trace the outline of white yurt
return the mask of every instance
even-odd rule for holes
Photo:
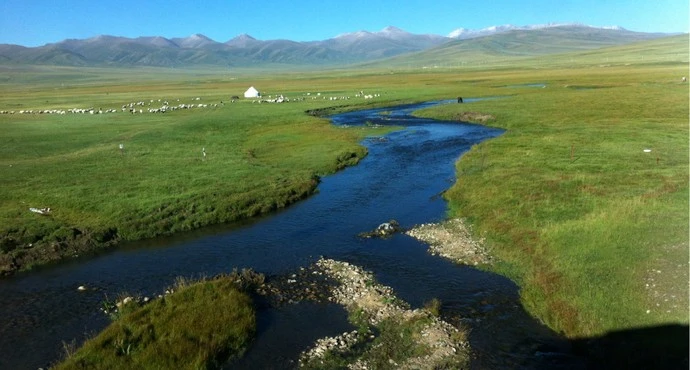
[[[248,88],[244,94],[245,99],[246,98],[257,98],[261,96],[260,92],[255,88],[252,85],[249,89]]]

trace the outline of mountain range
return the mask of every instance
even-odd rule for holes
[[[576,27],[585,29],[589,28],[592,29],[609,30],[628,31],[619,26],[594,27],[576,23],[548,23],[550,24],[545,24],[521,26],[517,26],[509,24],[497,26],[493,26],[477,30],[459,28],[449,33],[448,37],[456,39],[467,39],[480,37],[520,30],[536,30],[552,28],[565,28]]]
[[[165,67],[217,66],[230,67],[256,67],[272,65],[342,65],[382,59],[414,52],[457,47],[478,39],[495,38],[500,45],[499,40],[513,40],[510,46],[514,48],[527,34],[535,47],[540,37],[544,40],[557,38],[556,44],[561,45],[556,51],[591,49],[668,36],[670,34],[632,32],[619,27],[595,27],[578,24],[549,24],[521,27],[509,25],[491,27],[479,30],[458,29],[445,36],[429,34],[413,34],[392,26],[377,32],[361,31],[342,34],[330,39],[320,41],[298,42],[284,39],[270,40],[258,40],[244,33],[221,44],[199,33],[183,38],[165,38],[160,36],[131,38],[103,35],[86,39],[70,39],[37,47],[26,47],[18,45],[0,44],[0,64],[9,65],[109,66],[121,67],[142,66]]]

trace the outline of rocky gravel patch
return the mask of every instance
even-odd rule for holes
[[[325,357],[328,353],[349,351],[354,347],[375,339],[375,328],[385,320],[391,320],[402,325],[417,320],[424,323],[417,332],[412,333],[417,346],[425,349],[422,356],[413,357],[397,362],[389,358],[389,364],[398,369],[429,369],[442,367],[448,364],[464,364],[468,357],[469,345],[465,338],[465,334],[452,325],[436,317],[427,309],[410,309],[409,304],[397,298],[392,288],[377,283],[371,273],[349,263],[322,258],[315,263],[316,268],[339,283],[332,291],[331,301],[345,306],[348,312],[359,314],[373,330],[364,333],[355,331],[317,341],[314,346],[303,353],[300,360],[301,364],[311,363]],[[347,367],[351,369],[369,369],[373,366],[361,357]],[[375,347],[369,350],[376,351]]]
[[[327,303],[338,283],[336,280],[329,276],[318,266],[314,264],[308,267],[301,267],[297,272],[290,274],[274,276],[269,277],[265,283],[257,288],[257,293],[263,296],[265,296],[271,306],[276,307],[287,304],[294,304],[303,301],[321,302]]]
[[[406,232],[406,234],[412,237],[428,244],[430,253],[449,259],[457,263],[469,265],[489,264],[492,263],[492,258],[486,249],[483,244],[483,239],[478,240],[472,237],[470,230],[463,220],[459,219],[453,219],[436,224],[432,223],[419,225]]]
[[[390,220],[389,222],[383,223],[373,230],[368,232],[361,232],[358,236],[362,238],[386,238],[390,237],[395,234],[403,231],[399,224],[396,220]]]

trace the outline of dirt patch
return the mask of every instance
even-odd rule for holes
[[[120,240],[116,229],[112,228],[99,232],[93,232],[89,230],[81,230],[74,228],[62,228],[69,232],[56,240],[40,240],[30,243],[22,242],[10,235],[0,237],[0,244],[3,250],[0,254],[0,276],[8,276],[23,270],[28,270],[40,265],[44,265],[71,258],[76,258],[82,255],[90,255],[112,247],[117,244]]]
[[[495,120],[495,116],[478,112],[462,112],[455,115],[455,120],[466,122],[470,122],[484,124],[490,121]]]

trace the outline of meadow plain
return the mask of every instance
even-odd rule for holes
[[[573,338],[594,336],[618,330],[688,322],[688,84],[680,80],[688,74],[688,37],[683,36],[600,50],[446,68],[375,67],[309,72],[272,72],[213,70],[184,71],[148,69],[129,70],[16,67],[3,70],[0,110],[68,109],[74,107],[116,108],[118,113],[85,115],[0,114],[2,143],[0,150],[0,238],[2,269],[7,273],[117,244],[122,241],[152,237],[250,217],[284,207],[315,192],[319,177],[355,163],[367,153],[358,143],[366,136],[383,134],[379,128],[338,129],[308,111],[357,109],[455,97],[501,97],[468,104],[452,104],[421,111],[418,115],[453,120],[470,111],[493,115],[489,125],[506,129],[502,136],[474,147],[457,162],[457,182],[445,195],[449,202],[449,216],[466,218],[500,263],[490,268],[517,281],[525,308],[553,329]],[[156,114],[119,112],[121,105],[142,101],[158,106],[158,101],[203,102],[210,107]],[[281,104],[258,104],[244,99],[230,104],[230,96],[239,95],[252,84],[267,95],[305,99]],[[50,216],[31,213],[29,207],[51,207]],[[381,95],[374,99],[354,98],[359,91]],[[350,100],[329,100],[347,95]]]
[[[23,83],[4,89],[4,106],[18,113],[1,115],[4,145],[2,151],[3,222],[2,243],[4,272],[26,269],[35,264],[83,253],[93,248],[120,241],[146,238],[254,216],[283,207],[313,192],[320,176],[357,162],[366,152],[357,142],[376,130],[340,130],[331,126],[328,121],[307,115],[306,110],[328,106],[323,99],[286,104],[254,104],[250,101],[230,102],[230,96],[242,94],[249,82],[230,82],[186,81],[187,75],[166,83],[167,74],[158,75],[162,81],[137,83],[128,80],[114,84],[90,82],[88,77],[58,89],[50,88],[50,73],[43,83],[26,90]],[[116,113],[92,114],[18,114],[22,110],[93,108],[97,110],[116,109]],[[167,99],[172,107],[181,104],[204,104],[209,106],[156,114],[147,112],[150,107],[160,108]],[[49,217],[38,217],[29,208],[52,208]],[[145,103],[135,107],[139,113],[123,112],[121,106],[133,103]],[[266,91],[277,87],[262,83]],[[136,71],[146,77],[151,71]]]

